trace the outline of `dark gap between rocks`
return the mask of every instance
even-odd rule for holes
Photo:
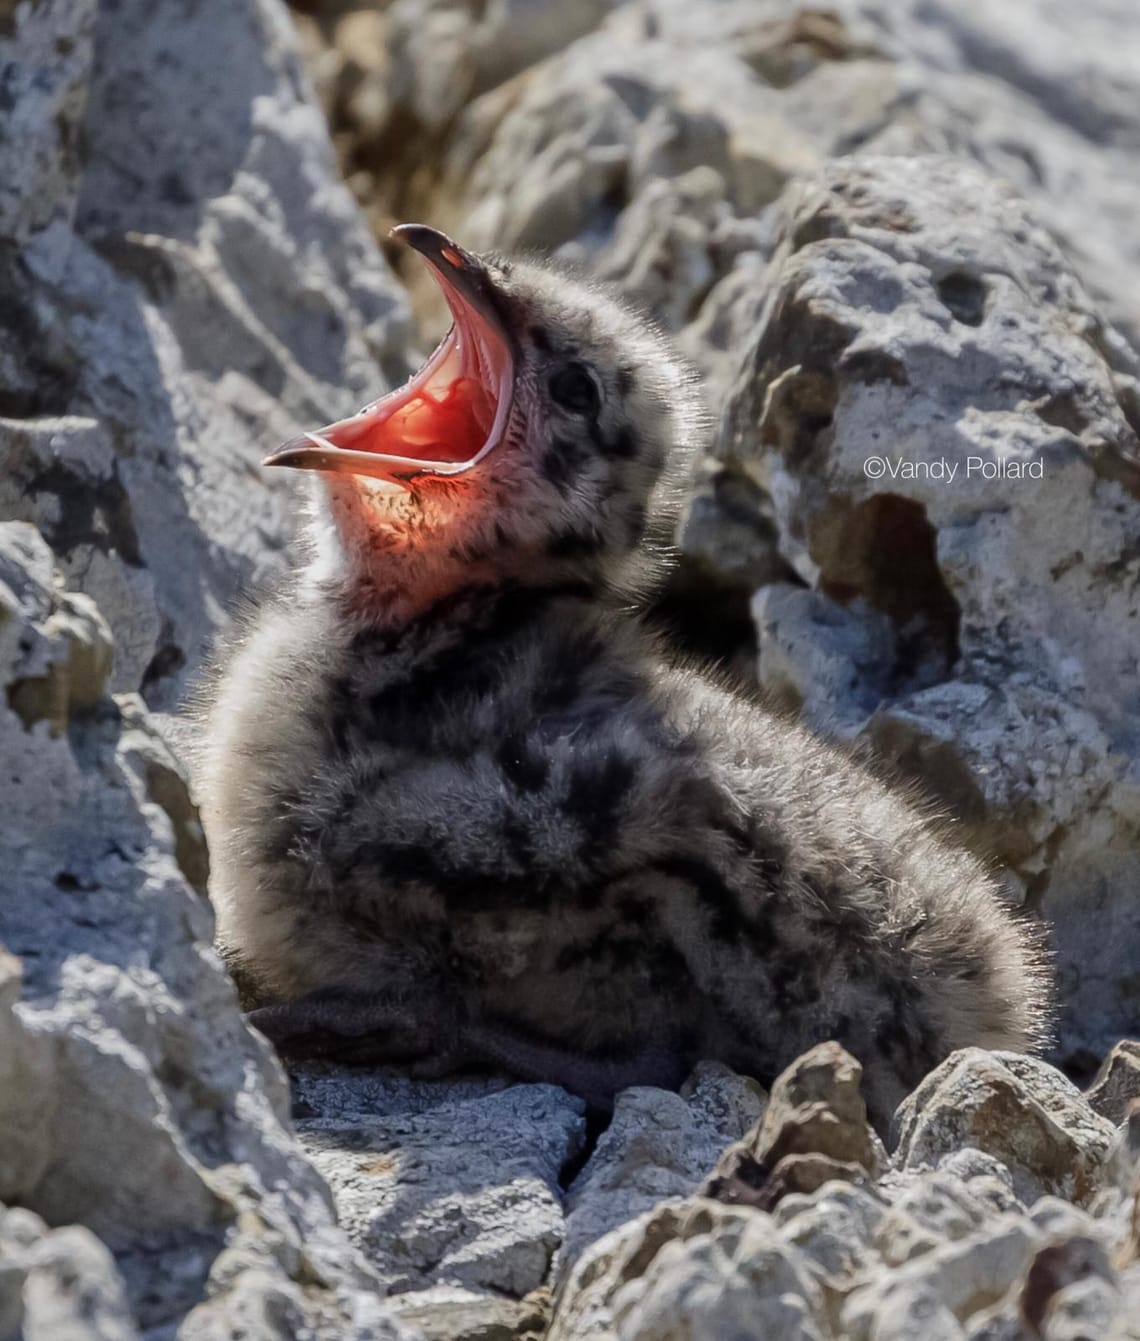
[[[571,1186],[591,1158],[601,1137],[608,1128],[612,1120],[612,1114],[603,1114],[593,1110],[588,1110],[586,1116],[586,1130],[581,1148],[564,1163],[559,1171],[558,1180],[560,1188],[565,1191]]]

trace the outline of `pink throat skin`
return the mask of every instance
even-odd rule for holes
[[[317,529],[320,546],[328,545],[325,561],[317,565],[319,591],[335,595],[343,616],[357,627],[398,629],[465,587],[498,586],[511,582],[534,587],[566,578],[566,562],[551,558],[540,545],[516,540],[505,546],[501,541],[502,496],[486,488],[479,474],[457,478],[428,479],[406,491],[376,493],[368,482],[349,476],[325,476],[321,482],[321,512]]]
[[[470,481],[432,480],[426,489],[411,489],[393,493],[373,491],[368,481],[349,476],[328,475],[320,482],[327,505],[327,522],[335,532],[339,552],[331,565],[323,565],[326,575],[322,586],[336,590],[345,615],[358,625],[399,627],[459,588],[494,578],[488,564],[473,561],[462,544],[449,544],[446,537],[462,528],[466,504],[479,505]]]

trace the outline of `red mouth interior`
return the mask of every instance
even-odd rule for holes
[[[407,383],[348,419],[323,431],[320,436],[336,447],[425,463],[455,464],[471,462],[487,448],[504,399],[510,394],[511,358],[502,336],[445,283],[444,288],[454,319],[451,329],[421,369]]]

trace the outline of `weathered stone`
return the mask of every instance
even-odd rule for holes
[[[802,1254],[783,1239],[769,1217],[744,1209],[700,1201],[659,1207],[604,1237],[579,1261],[559,1298],[548,1341],[618,1341],[677,1341],[695,1337],[784,1338],[796,1341],[821,1341],[825,1334],[823,1298]]]
[[[137,1341],[139,1334],[133,1322],[124,1285],[107,1248],[87,1230],[76,1225],[50,1230],[38,1216],[25,1209],[6,1209],[0,1205],[0,1337],[14,1341]]]
[[[1132,1017],[1127,984],[1140,939],[1129,892],[1138,870],[1131,835],[1140,803],[1129,705],[1118,691],[1140,649],[1132,568],[1140,527],[1140,458],[1135,427],[1107,359],[1104,326],[1050,238],[1010,190],[950,159],[838,161],[788,202],[785,226],[767,276],[773,295],[735,384],[723,423],[718,454],[757,473],[772,495],[784,552],[815,592],[761,595],[761,675],[786,697],[802,699],[814,723],[864,735],[878,752],[968,823],[976,838],[1011,866],[1054,922],[1067,1008],[1060,1027],[1065,1053],[1108,1048]]]
[[[875,1245],[886,1267],[896,1266],[933,1250],[941,1244],[961,1240],[979,1231],[994,1214],[1020,1213],[1023,1209],[1009,1192],[997,1206],[979,1195],[973,1179],[968,1181],[942,1170],[920,1173],[891,1195],[891,1206],[875,1229]]]
[[[1078,1090],[1055,1069],[1036,1059],[1009,1053],[989,1053],[970,1048],[954,1054],[932,1072],[900,1106],[895,1119],[897,1142],[893,1160],[902,1168],[933,1166],[945,1155],[964,1146],[975,1147],[1000,1159],[1010,1169],[1016,1194],[1026,1203],[1047,1192],[1081,1204],[1090,1201],[1101,1185],[1114,1134],[1111,1124],[1092,1111]]]
[[[877,1230],[886,1210],[883,1200],[874,1189],[845,1180],[825,1183],[810,1196],[792,1192],[781,1198],[773,1214],[785,1238],[805,1255],[810,1269],[823,1287],[829,1306],[837,1303],[879,1266],[875,1243]],[[833,1314],[831,1321],[834,1330],[837,1319]]]
[[[1140,1100],[1133,1100],[1126,1113],[1108,1162],[1108,1177],[1112,1185],[1104,1199],[1105,1204],[1097,1207],[1108,1219],[1116,1210],[1122,1224],[1118,1248],[1119,1260],[1122,1267],[1134,1267],[1140,1265]]]
[[[861,1065],[835,1042],[817,1045],[790,1065],[776,1080],[763,1119],[749,1135],[726,1150],[702,1188],[700,1194],[733,1204],[751,1205],[768,1210],[788,1193],[813,1191],[832,1179],[873,1176],[880,1166],[878,1142],[868,1124],[866,1107],[860,1091]]]
[[[79,1224],[98,1235],[115,1255],[132,1323],[139,1331],[180,1326],[184,1341],[226,1335],[237,1318],[282,1311],[317,1338],[342,1337],[369,1310],[381,1335],[398,1336],[395,1324],[379,1306],[379,1283],[334,1224],[330,1195],[287,1129],[287,1096],[280,1069],[263,1042],[243,1025],[232,986],[211,949],[211,910],[178,867],[196,854],[186,780],[136,695],[92,698],[98,678],[75,700],[71,678],[73,596],[65,591],[46,542],[26,523],[0,523],[0,680],[7,692],[0,718],[0,750],[5,762],[0,848],[5,874],[0,925],[0,1199],[26,1207],[54,1225]],[[29,1309],[59,1321],[28,1337],[66,1335],[66,1310],[83,1314],[91,1275],[90,1316],[118,1309],[81,1239],[77,1265],[50,1250],[24,1292]],[[52,713],[20,715],[12,691],[64,665]],[[92,615],[84,627],[106,628]]]
[[[1140,1097],[1140,1040],[1126,1039],[1116,1044],[1105,1058],[1086,1094],[1090,1107],[1113,1123],[1122,1123],[1132,1101]]]
[[[962,1325],[970,1315],[1003,1298],[1020,1277],[1039,1240],[1032,1228],[1013,1220],[998,1218],[982,1231],[956,1242],[943,1243],[853,1292],[841,1311],[842,1335],[852,1341],[899,1341],[915,1335],[955,1338],[964,1336]]]
[[[854,734],[887,697],[896,657],[895,629],[887,615],[857,600],[848,606],[840,606],[820,592],[787,584],[772,583],[759,589],[752,606],[758,630],[760,682],[780,705],[800,713],[804,721],[817,730],[844,735]]]
[[[618,1095],[612,1119],[589,1159],[566,1193],[567,1219],[565,1237],[556,1266],[556,1279],[563,1280],[584,1248],[609,1231],[663,1200],[687,1196],[710,1170],[727,1144],[751,1128],[764,1111],[765,1094],[756,1082],[740,1077],[718,1063],[701,1063],[679,1094],[647,1087],[629,1089]]]
[[[111,633],[93,601],[77,593],[66,592],[54,577],[52,556],[33,526],[0,523],[0,618],[7,627],[5,640],[8,705],[29,728],[42,720],[56,737],[66,729],[73,716],[91,708],[103,697],[112,659]],[[27,629],[28,621],[41,621],[33,633]]]
[[[1070,1237],[1046,1245],[1039,1249],[1029,1264],[1020,1288],[1019,1306],[1021,1317],[1032,1332],[1048,1341],[1076,1341],[1081,1337],[1123,1337],[1125,1320],[1121,1313],[1121,1301],[1116,1276],[1103,1246],[1090,1237]]]
[[[1073,257],[1084,280],[1114,324],[1125,332],[1134,349],[1140,348],[1140,253],[1136,239],[1118,225],[1135,207],[1135,183],[1126,166],[1140,137],[1140,106],[1134,33],[1128,12],[1114,3],[1097,4],[1081,15],[1045,0],[1028,0],[1014,15],[980,0],[930,5],[910,0],[887,6],[861,0],[843,10],[859,12],[861,37],[893,61],[894,107],[861,142],[876,152],[950,151],[978,161],[1029,199]]]
[[[289,534],[287,484],[255,469],[266,449],[298,431],[355,407],[403,372],[408,311],[335,172],[321,117],[304,95],[288,21],[278,0],[245,0],[150,12],[135,5],[99,6],[92,0],[17,5],[0,41],[5,87],[21,110],[0,132],[0,238],[9,244],[0,260],[6,315],[0,341],[1,516],[36,522],[56,553],[70,586],[93,597],[115,634],[114,692],[142,690],[151,706],[172,707],[237,599],[281,574]]]
[[[433,1103],[421,1110],[390,1111],[381,1117],[362,1111],[299,1121],[298,1134],[307,1153],[332,1188],[340,1221],[391,1291],[421,1290],[436,1282],[520,1298],[543,1284],[564,1230],[558,1174],[581,1145],[584,1132],[583,1103],[554,1086],[514,1086],[497,1092]]]
[[[489,89],[588,31],[609,7],[611,0],[585,0],[570,7],[553,0],[505,0],[492,6],[466,0],[397,0],[388,19],[388,66],[391,76],[391,95],[396,106],[413,114],[423,133],[444,127],[472,97]]]
[[[544,1341],[550,1320],[551,1302],[549,1291],[544,1288],[535,1291],[521,1300],[509,1299],[489,1292],[479,1293],[455,1287],[435,1286],[424,1290],[412,1291],[394,1297],[393,1306],[401,1320],[421,1333],[426,1341]]]

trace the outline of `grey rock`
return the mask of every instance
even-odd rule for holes
[[[995,1207],[993,1200],[980,1197],[971,1183],[948,1172],[944,1165],[937,1171],[925,1172],[907,1181],[892,1195],[890,1208],[875,1229],[875,1246],[886,1266],[896,1266],[936,1249],[939,1245],[963,1239],[979,1231],[994,1214],[1016,1213],[1023,1210],[1011,1193],[1001,1200],[1006,1204]]]
[[[453,1077],[437,1080],[417,1079],[392,1067],[352,1067],[312,1060],[291,1060],[287,1070],[294,1118],[336,1120],[362,1114],[372,1117],[425,1113],[435,1108],[466,1103],[499,1093],[514,1083],[510,1078],[490,1075]]]
[[[566,1234],[556,1262],[555,1281],[563,1281],[580,1254],[589,1244],[658,1203],[687,1196],[712,1169],[725,1146],[739,1138],[760,1119],[765,1107],[765,1092],[753,1081],[737,1075],[719,1063],[705,1062],[697,1068],[679,1094],[648,1087],[624,1090],[617,1098],[613,1116],[585,1166],[566,1192]]]
[[[1108,0],[1080,15],[1053,0],[1028,0],[1015,11],[992,7],[981,0],[891,3],[858,0],[842,8],[872,44],[895,61],[897,115],[887,117],[867,140],[867,148],[907,152],[923,149],[969,156],[1012,183],[1046,217],[1110,320],[1126,333],[1134,349],[1140,348],[1140,256],[1135,239],[1118,222],[1135,208],[1135,182],[1126,167],[1140,139],[1140,40],[1126,4]]]
[[[1079,1204],[1089,1203],[1100,1188],[1114,1140],[1113,1126],[1090,1108],[1081,1093],[1058,1071],[1037,1059],[1009,1053],[987,1053],[977,1048],[956,1052],[930,1074],[900,1106],[893,1125],[898,1140],[893,1159],[898,1168],[933,1166],[944,1156],[967,1145],[998,1158],[1011,1171],[1014,1193],[1027,1203],[1048,1192]]]
[[[551,1304],[549,1291],[544,1288],[535,1291],[520,1301],[489,1292],[477,1292],[457,1287],[433,1286],[426,1289],[406,1292],[393,1298],[393,1307],[402,1321],[416,1328],[427,1341],[544,1341],[549,1323]]]
[[[19,1203],[54,1225],[81,1224],[114,1253],[133,1328],[181,1327],[184,1338],[230,1336],[239,1316],[255,1319],[282,1311],[317,1338],[352,1335],[358,1313],[373,1311],[379,1335],[398,1336],[396,1325],[379,1307],[380,1284],[335,1225],[330,1195],[287,1129],[287,1093],[279,1065],[239,1015],[234,989],[210,946],[211,912],[178,865],[193,850],[185,779],[136,696],[97,694],[107,630],[86,598],[67,592],[45,540],[26,522],[0,523],[0,679],[5,689],[0,745],[5,763],[0,821],[5,887],[0,919],[0,1200]],[[80,1238],[50,1248],[24,1288],[26,1307],[51,1320],[44,1335],[66,1335],[71,1315],[119,1317],[118,1296]]]
[[[48,0],[33,13],[6,16],[5,30],[0,33],[0,62],[4,69],[8,96],[3,126],[0,130],[0,180],[0,234],[20,244],[59,221],[65,226],[74,207],[74,180],[78,170],[79,142],[84,111],[86,85],[90,72],[95,6],[87,0]],[[55,39],[65,33],[72,39],[62,44]]]
[[[1083,1336],[1126,1338],[1131,1321],[1125,1317],[1117,1276],[1103,1245],[1091,1237],[1072,1236],[1046,1244],[1038,1250],[1027,1269],[1020,1288],[1020,1314],[1030,1330],[1048,1341],[1074,1341]]]
[[[818,591],[783,583],[769,583],[756,592],[752,608],[758,631],[759,649],[758,676],[765,689],[786,709],[798,712],[813,729],[838,736],[853,736],[888,696],[896,655],[896,633],[889,616],[857,600],[843,607]]]
[[[952,153],[1009,180],[1048,217],[1111,319],[1139,345],[1140,305],[1136,244],[1123,224],[1135,209],[1136,191],[1128,160],[1140,136],[1139,42],[1126,7],[1108,0],[1079,15],[1050,0],[1028,0],[1011,14],[978,0],[963,4],[846,0],[827,11],[782,0],[697,7],[679,0],[620,6],[599,29],[567,47],[533,80],[507,97],[475,100],[460,121],[452,149],[465,206],[482,211],[490,233],[516,228],[524,218],[502,183],[519,183],[527,199],[567,161],[578,113],[560,122],[557,108],[568,100],[599,111],[617,89],[634,115],[618,138],[631,168],[617,193],[605,194],[584,170],[572,175],[574,204],[562,242],[572,238],[594,256],[605,244],[652,176],[671,176],[704,162],[721,172],[738,216],[754,215],[777,196],[789,179],[855,148],[897,154]],[[471,166],[485,157],[488,169],[471,175]]]
[[[900,1341],[909,1336],[932,1334],[940,1339],[964,1337],[963,1324],[971,1314],[1004,1297],[1020,1278],[1039,1240],[1032,1228],[1015,1220],[998,1220],[986,1226],[985,1230],[956,1242],[944,1243],[891,1272],[885,1273],[853,1292],[842,1308],[842,1335],[853,1341]]]
[[[394,115],[412,116],[423,136],[444,128],[470,100],[562,48],[597,24],[614,0],[585,0],[570,6],[554,0],[495,0],[490,4],[464,0],[397,0],[388,16],[387,39],[388,94]]]
[[[696,1198],[664,1203],[586,1247],[557,1292],[552,1341],[592,1338],[806,1335],[857,1341],[906,1341],[915,1336],[1021,1341],[1036,1335],[1126,1337],[1132,1322],[1135,1181],[1140,1146],[1129,1126],[1118,1133],[1088,1108],[1079,1092],[1047,1065],[1024,1057],[966,1052],[952,1058],[899,1109],[905,1139],[888,1168],[871,1149],[861,1183],[831,1180],[807,1192],[788,1191],[770,1213]],[[761,1149],[760,1134],[808,1130],[791,1120],[816,1106],[824,1093],[839,1110],[858,1093],[842,1057],[820,1047],[799,1060],[774,1086],[765,1119],[751,1140]],[[814,1131],[850,1141],[853,1128],[817,1122]],[[1038,1195],[1050,1181],[1062,1192]]]
[[[340,1222],[391,1291],[402,1292],[441,1283],[520,1298],[543,1284],[564,1231],[559,1172],[581,1145],[584,1133],[583,1103],[554,1086],[515,1086],[488,1094],[477,1081],[473,1093],[464,1098],[461,1086],[447,1086],[447,1097],[421,1106],[426,1085],[408,1110],[391,1108],[380,1117],[364,1110],[299,1121],[298,1133],[307,1154],[332,1187]]]
[[[683,562],[688,569],[698,571],[707,583],[738,589],[749,598],[754,590],[792,575],[779,551],[778,528],[771,503],[766,493],[745,473],[707,463],[695,476],[682,528]]]
[[[1140,1097],[1140,1041],[1127,1039],[1115,1044],[1104,1060],[1086,1094],[1090,1106],[1102,1116],[1115,1123],[1122,1122],[1131,1103]]]
[[[286,1088],[278,1063],[242,1022],[233,987],[210,947],[214,921],[203,897],[208,863],[185,769],[160,735],[154,709],[174,706],[236,601],[282,571],[290,532],[284,487],[255,468],[266,447],[369,398],[403,370],[408,309],[341,185],[320,116],[305,85],[286,13],[277,0],[153,7],[47,0],[7,7],[0,23],[0,63],[7,104],[0,140],[0,281],[6,297],[0,348],[0,676],[3,682],[0,847],[6,877],[0,919],[0,1195],[67,1229],[48,1235],[20,1285],[28,1337],[147,1334],[183,1337],[399,1337],[401,1327],[381,1302],[381,1284],[336,1225],[331,1197],[289,1131]],[[114,1255],[114,1271],[90,1247],[93,1232]]]
[[[1061,1024],[1061,1053],[1108,1048],[1131,1019],[1127,981],[1140,939],[1129,890],[1136,874],[1132,830],[1138,772],[1124,668],[1137,654],[1136,590],[1128,574],[1139,528],[1137,436],[1103,353],[1103,325],[1053,243],[1008,189],[952,161],[881,158],[835,163],[789,204],[783,240],[771,264],[772,303],[743,364],[727,408],[718,451],[760,472],[773,500],[785,555],[816,592],[761,596],[762,670],[774,689],[801,698],[814,721],[862,738],[969,825],[968,833],[1007,863],[1053,923],[1066,1002]],[[964,194],[975,202],[967,219],[958,208]],[[846,608],[823,618],[838,593]]]
[[[579,1261],[559,1299],[548,1341],[673,1341],[706,1336],[752,1338],[786,1337],[801,1341],[820,1341],[828,1334],[822,1292],[800,1250],[786,1241],[768,1216],[707,1201],[657,1207],[604,1237]]]
[[[123,1281],[107,1248],[89,1231],[77,1225],[51,1229],[30,1210],[0,1208],[0,1337],[22,1341],[137,1341],[139,1334],[133,1322]]]
[[[768,1211],[790,1193],[808,1193],[835,1179],[866,1179],[878,1172],[882,1161],[881,1145],[868,1123],[866,1107],[860,1089],[862,1066],[836,1042],[819,1044],[797,1059],[776,1079],[762,1120],[743,1138],[724,1152],[700,1194],[732,1204],[752,1205]]]
[[[804,1254],[809,1269],[820,1283],[829,1304],[841,1299],[879,1268],[876,1239],[886,1210],[883,1198],[873,1189],[847,1182],[834,1181],[823,1184],[814,1194],[792,1193],[782,1198],[773,1215],[785,1238]]]
[[[115,634],[114,692],[143,690],[152,707],[171,707],[194,674],[236,600],[281,575],[290,531],[285,484],[257,471],[257,461],[278,441],[370,399],[405,368],[406,306],[341,186],[318,110],[309,102],[285,11],[277,0],[255,0],[149,11],[85,0],[17,6],[0,39],[4,81],[21,109],[0,135],[2,274],[8,313],[0,340],[0,450],[4,459],[0,516],[36,522],[53,547],[71,587],[93,597]]]
[[[597,267],[601,279],[621,279],[625,290],[664,325],[676,329],[684,326],[695,314],[717,275],[710,253],[712,236],[718,224],[730,217],[730,207],[725,203],[726,185],[720,173],[705,162],[678,176],[655,176],[623,214],[611,244]]]

